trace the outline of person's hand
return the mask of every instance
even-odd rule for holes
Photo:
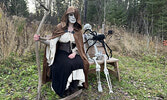
[[[36,34],[34,36],[34,40],[37,41],[39,41],[40,35]]]
[[[72,59],[75,58],[76,54],[74,51],[73,53],[68,56],[71,60]]]

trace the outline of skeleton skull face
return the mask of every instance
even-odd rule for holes
[[[76,17],[75,19],[74,13],[70,13],[69,15],[68,13],[68,18],[69,22],[74,24],[76,21]]]

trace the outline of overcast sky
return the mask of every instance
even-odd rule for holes
[[[28,9],[30,13],[35,13],[35,0],[27,0],[28,2],[27,7],[28,5]]]

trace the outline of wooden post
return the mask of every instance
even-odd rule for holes
[[[158,42],[158,37],[155,36],[156,45],[155,46],[155,57],[157,54]]]

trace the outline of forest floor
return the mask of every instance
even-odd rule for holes
[[[136,100],[134,99],[141,100],[163,100],[167,99],[167,62],[165,56],[158,56],[160,57],[149,55],[144,55],[140,57],[133,58],[131,57],[118,55],[114,55],[114,57],[119,59],[119,65],[121,81],[119,82],[116,78],[111,75],[110,74],[114,93],[110,94],[109,93],[108,85],[107,84],[104,73],[101,73],[101,76],[103,92],[99,93],[97,89],[97,84],[96,75],[94,74],[89,74],[89,89],[84,89],[82,93],[80,95],[73,99],[74,100]],[[35,53],[30,53],[26,55],[28,56],[23,56],[21,57],[14,54],[12,54],[6,59],[2,61],[0,61],[0,81],[1,79],[0,86],[0,100],[31,100],[36,98],[37,94],[38,77],[38,73],[36,64],[35,59]],[[51,84],[52,83],[49,83],[42,85],[42,100],[55,100],[59,99],[59,96],[54,93],[50,88]],[[42,66],[42,62],[41,60],[41,64]],[[41,57],[42,59],[42,54]]]

